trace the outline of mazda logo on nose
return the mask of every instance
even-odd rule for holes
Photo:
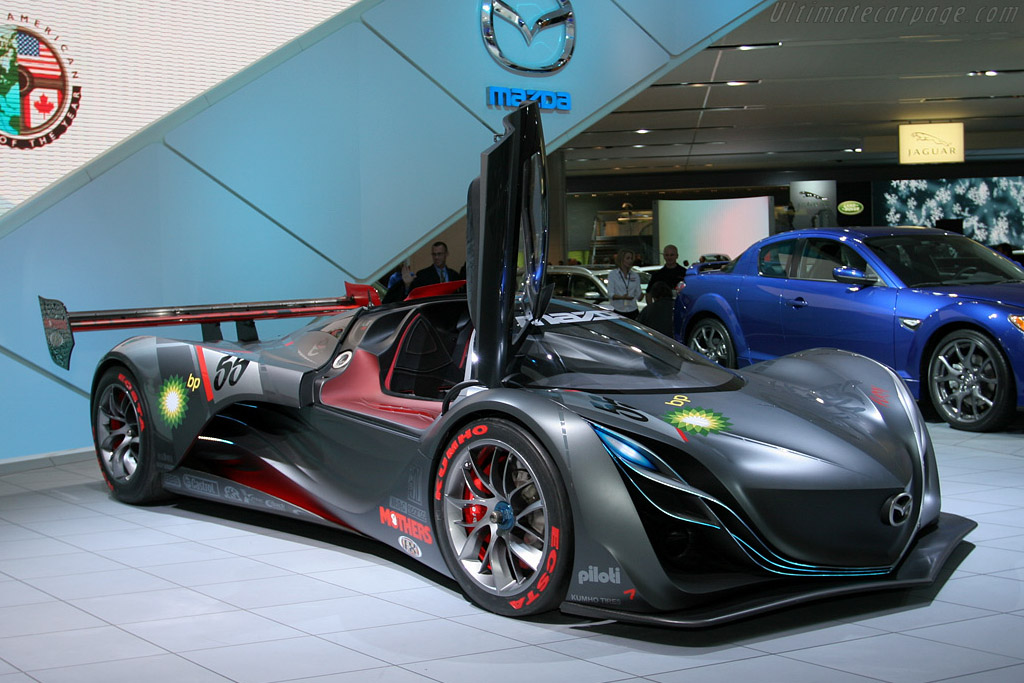
[[[913,498],[909,493],[903,492],[890,498],[883,507],[883,519],[891,526],[896,527],[902,525],[910,518],[913,507]]]
[[[486,48],[493,58],[504,67],[517,71],[531,73],[548,73],[558,71],[567,64],[573,53],[575,41],[575,20],[571,0],[556,0],[558,6],[528,24],[515,9],[502,0],[482,0],[480,7],[481,29]],[[498,44],[495,34],[495,16],[517,28],[527,47],[532,44],[538,33],[551,27],[562,26],[565,32],[560,52],[547,60],[536,64],[525,64],[514,61],[508,57]]]

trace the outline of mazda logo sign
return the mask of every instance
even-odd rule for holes
[[[913,509],[913,498],[909,493],[903,492],[890,498],[883,507],[882,515],[884,520],[891,526],[896,527],[906,523],[911,516]]]
[[[501,65],[515,71],[530,73],[553,73],[564,67],[572,57],[575,43],[575,20],[571,0],[556,0],[557,7],[535,19],[532,24],[528,24],[512,6],[502,0],[482,0],[480,7],[481,30],[486,48],[493,58]],[[505,51],[498,44],[495,32],[495,18],[501,19],[517,29],[525,42],[526,47],[530,46],[540,32],[559,26],[565,30],[560,50],[556,50],[554,55],[548,54],[544,61],[536,63],[529,62],[523,57],[526,51],[518,46],[506,45],[506,48],[518,48]],[[514,59],[508,56],[508,51],[515,55]]]

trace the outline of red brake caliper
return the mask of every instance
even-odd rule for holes
[[[475,524],[483,519],[486,514],[486,506],[477,504],[473,504],[463,508],[463,519],[466,524]],[[473,489],[480,491],[487,490],[483,482],[474,470],[472,476],[472,488],[468,485],[464,486],[463,496],[465,501],[471,500],[475,497]],[[486,549],[490,541],[490,532],[488,528],[481,536],[479,540],[480,546],[478,553],[478,559],[484,562]],[[484,469],[484,474],[489,474],[490,464]],[[488,569],[491,569],[488,562]]]

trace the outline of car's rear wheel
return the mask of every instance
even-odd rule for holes
[[[573,535],[570,505],[555,464],[534,437],[518,426],[501,419],[484,419],[464,426],[441,455],[436,475],[433,512],[439,545],[454,577],[472,602],[496,613],[509,616],[527,616],[553,609],[563,600],[571,571]]]
[[[168,496],[162,487],[154,456],[151,437],[147,423],[149,413],[143,393],[132,373],[121,365],[107,369],[98,382],[92,408],[94,440],[99,464],[103,475],[114,496],[121,501],[134,504],[154,502]]]
[[[735,348],[728,330],[722,322],[717,319],[708,317],[698,321],[690,331],[687,340],[687,345],[692,349],[701,353],[713,361],[725,367],[736,368],[736,359]]]
[[[1013,384],[1007,361],[997,344],[986,335],[974,330],[965,329],[955,331],[945,336],[935,348],[928,365],[928,390],[933,405],[940,417],[954,428],[969,431],[991,431],[1003,428],[1015,411]]]

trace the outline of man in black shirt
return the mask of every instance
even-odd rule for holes
[[[653,285],[657,282],[665,282],[671,290],[675,291],[677,285],[684,279],[686,270],[682,265],[678,264],[678,250],[676,246],[669,244],[663,250],[662,255],[665,261],[665,265],[660,269],[652,272],[650,281],[647,287],[647,303],[650,304],[650,294]]]

